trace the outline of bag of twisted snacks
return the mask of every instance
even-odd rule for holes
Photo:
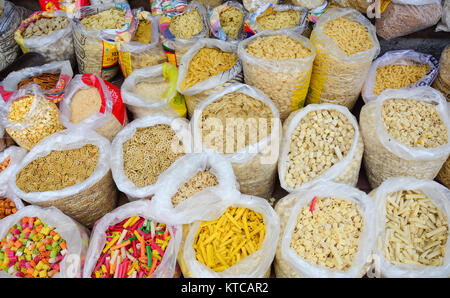
[[[179,75],[177,83],[177,91],[184,95],[189,116],[191,117],[199,104],[201,102],[210,95],[223,89],[235,80],[239,80],[239,76],[242,70],[242,66],[237,54],[237,45],[232,43],[220,40],[206,38],[200,39],[184,54],[179,67]]]
[[[378,54],[380,50],[380,46],[375,33],[375,27],[360,13],[355,10],[346,8],[333,8],[326,11],[319,19],[315,26],[311,35],[311,40],[316,49],[317,53],[313,66],[313,70],[311,78],[310,87],[307,98],[307,103],[322,103],[327,102],[346,106],[350,111],[359,97],[363,83],[370,68],[372,61]]]
[[[163,45],[163,48],[166,53],[169,62],[177,67],[182,57],[191,47],[197,43],[200,38],[205,38],[209,35],[208,15],[204,6],[198,2],[192,0],[182,12],[175,11],[162,15],[160,19],[159,29]]]
[[[90,243],[83,272],[83,278],[170,278],[179,276],[179,269],[176,265],[178,252],[182,236],[182,226],[168,223],[169,219],[162,221],[155,218],[157,211],[150,208],[148,200],[140,200],[125,204],[105,215],[96,223],[91,234]],[[123,249],[116,247],[120,245]]]
[[[195,152],[217,152],[225,154],[226,158],[231,162],[242,193],[261,197],[269,199],[273,191],[277,172],[277,166],[281,128],[281,122],[279,118],[279,112],[269,97],[256,88],[242,84],[233,84],[221,91],[213,94],[199,104],[192,117],[191,122]]]
[[[84,128],[69,129],[53,134],[34,147],[14,170],[10,184],[12,191],[19,197],[28,203],[44,207],[54,206],[87,227],[92,227],[95,222],[105,214],[115,208],[117,201],[117,191],[110,170],[110,161],[111,147],[109,141],[94,131]]]
[[[450,276],[450,258],[449,254],[450,244],[449,238],[450,212],[450,191],[438,183],[431,180],[420,180],[410,177],[389,178],[368,195],[373,199],[375,207],[376,227],[375,235],[376,241],[374,248],[374,265],[381,277],[394,278],[444,278]]]
[[[185,117],[187,112],[185,101],[183,96],[175,90],[178,78],[178,69],[172,64],[166,62],[158,65],[136,70],[130,76],[126,78],[121,88],[121,94],[124,102],[127,106],[127,108],[133,115],[135,119],[142,118],[149,115],[159,113],[177,117]]]
[[[264,31],[251,37],[239,43],[238,52],[239,58],[242,60],[245,83],[255,87],[262,91],[272,99],[279,111],[282,122],[288,117],[291,112],[301,108],[304,106],[310,82],[313,63],[316,56],[316,51],[310,40],[305,37],[300,35],[301,32],[294,29],[282,29],[275,31]]]
[[[4,265],[0,267],[0,278],[14,277],[27,278],[81,278],[89,241],[89,231],[74,220],[56,208],[55,207],[43,208],[36,206],[28,206],[19,210],[14,214],[7,217],[1,221],[0,230],[1,245],[0,250],[5,255],[5,259],[9,258],[9,262],[2,261]],[[35,260],[41,260],[28,268],[22,264],[19,251],[8,250],[12,253],[5,253],[8,247],[6,244],[11,242],[14,238],[23,243],[22,248],[28,248],[33,254],[23,254],[24,255],[33,256]],[[35,231],[33,233],[21,233],[25,230]],[[36,247],[36,253],[29,248]],[[42,242],[53,244],[42,245]],[[37,245],[42,247],[39,251]],[[28,269],[32,269],[31,273]]]
[[[204,206],[197,206],[203,211],[202,219],[183,227],[183,238],[178,256],[178,261],[184,277],[189,278],[256,278],[269,277],[272,263],[279,237],[280,227],[279,217],[265,199],[241,194],[237,191],[213,192],[209,190],[200,195],[210,197],[218,196],[222,203],[214,208],[204,208]]]
[[[115,77],[119,70],[119,56],[117,47],[115,44],[115,40],[118,34],[128,30],[133,30],[134,19],[129,5],[125,4],[104,4],[104,5],[77,7],[74,18],[74,34],[75,51],[77,59],[79,71],[84,74],[88,74],[93,73],[105,80],[110,80]]]
[[[278,173],[281,187],[290,192],[295,191],[302,187],[313,184],[320,180],[326,180],[349,185],[355,187],[357,183],[364,149],[364,145],[356,118],[345,107],[331,104],[312,104],[291,114],[283,126],[283,137],[278,165]]]
[[[116,43],[119,53],[119,64],[123,74],[126,78],[135,70],[163,63],[167,61],[167,57],[162,48],[159,38],[158,26],[159,26],[159,16],[152,16],[150,12],[142,11],[137,11],[138,25],[133,38],[129,40],[120,41],[120,38],[116,39]]]
[[[19,47],[14,38],[14,34],[23,19],[27,17],[31,12],[24,8],[15,5],[9,1],[0,0],[0,37],[1,35],[0,44],[0,71],[2,70],[12,63],[17,57],[19,53]]]
[[[381,17],[376,19],[375,23],[377,35],[387,40],[398,37],[407,35],[430,27],[438,23],[442,15],[442,9],[441,0],[392,0],[381,15]]]
[[[154,114],[133,121],[120,131],[112,142],[111,162],[113,177],[118,188],[121,192],[125,193],[129,200],[148,199],[152,198],[159,186],[157,182],[160,175],[164,172],[178,159],[191,151],[191,136],[188,121],[179,117],[173,117],[162,114]]]
[[[223,190],[235,190],[238,184],[231,164],[223,155],[216,153],[204,153],[188,154],[178,159],[170,166],[168,170],[160,175],[158,182],[161,186],[156,192],[151,201],[151,209],[158,210],[158,217],[163,218],[170,218],[171,223],[184,224],[188,224],[201,219],[203,214],[202,208],[207,209],[213,209],[220,201],[218,197],[200,196],[207,190],[214,192],[219,192]]]
[[[239,2],[233,1],[228,1],[214,8],[209,12],[209,21],[211,37],[232,42],[238,42],[244,38],[243,25],[245,15],[245,11],[243,7]]]
[[[16,166],[22,161],[27,152],[25,149],[15,146],[11,146],[1,152],[0,153],[0,187],[7,187],[8,183],[11,178],[11,174]]]
[[[122,128],[127,125],[128,119],[125,106],[121,97],[120,89],[108,82],[103,80],[98,76],[94,74],[86,74],[82,75],[76,75],[70,84],[66,92],[66,95],[60,104],[61,118],[62,122],[67,128],[79,126],[94,130],[111,141]]]
[[[395,89],[408,88],[422,86],[430,86],[438,74],[439,62],[433,56],[411,50],[399,50],[387,52],[372,63],[361,93],[363,100],[366,102],[373,100],[383,91],[387,89]]]
[[[301,35],[307,25],[307,16],[308,10],[302,7],[291,5],[276,5],[268,3],[264,3],[254,12],[247,15],[245,19],[244,26],[246,36],[250,37],[255,34],[265,30],[276,30],[294,28],[298,30]]]
[[[31,52],[36,52],[44,56],[48,62],[68,60],[75,66],[75,56],[72,33],[73,29],[73,24],[64,11],[37,11],[23,21],[15,33],[15,39],[24,53]]]
[[[297,278],[301,277],[310,278],[352,278],[364,276],[370,266],[372,250],[375,243],[375,214],[373,204],[367,194],[351,186],[325,181],[320,181],[310,187],[306,187],[281,199],[276,205],[275,210],[280,217],[281,231],[274,264],[276,276],[283,278]]]
[[[10,73],[0,85],[7,91],[15,92],[31,83],[37,84],[41,87],[44,97],[53,102],[56,103],[60,102],[64,96],[66,88],[70,82],[73,76],[72,68],[70,62],[71,61],[61,61],[53,62],[39,66],[26,68],[16,71]]]
[[[447,102],[439,91],[427,86],[404,89],[392,89],[386,90],[379,95],[376,100],[371,101],[362,107],[360,115],[360,127],[365,147],[363,159],[369,183],[374,188],[378,186],[384,181],[391,177],[406,176],[414,177],[418,179],[434,179],[450,154],[450,116]]]
[[[5,127],[6,131],[19,146],[27,150],[31,150],[34,146],[47,136],[64,129],[60,119],[60,112],[56,104],[50,101],[45,98],[41,88],[35,84],[31,84],[15,93],[13,92],[5,92],[0,85],[0,91],[4,100],[8,101],[0,105],[0,124]]]

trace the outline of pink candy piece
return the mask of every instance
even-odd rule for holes
[[[21,234],[20,233],[20,230],[18,229],[14,229],[12,232],[12,234],[17,235]]]
[[[26,267],[26,262],[24,260],[20,260],[19,263],[19,267],[24,268],[22,267]]]
[[[42,260],[38,257],[40,256],[37,256],[33,259],[36,264],[40,262],[38,261]]]
[[[31,266],[30,262],[26,262],[25,265],[25,266],[27,269],[31,267]]]
[[[14,255],[14,251],[10,250],[11,251],[7,251],[9,252],[7,253],[9,258],[13,257]]]
[[[26,275],[22,272],[19,272],[15,274],[17,275],[15,276],[19,277],[23,277]]]

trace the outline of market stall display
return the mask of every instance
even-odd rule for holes
[[[282,122],[288,117],[291,112],[303,107],[305,103],[311,76],[313,62],[316,56],[316,52],[310,40],[300,35],[298,31],[286,29],[283,30],[264,32],[255,35],[239,43],[238,51],[239,57],[242,60],[245,83],[255,87],[267,94],[273,100],[279,111]]]
[[[406,277],[410,278],[419,277],[448,277],[450,273],[450,266],[447,254],[450,245],[448,237],[449,233],[448,229],[450,212],[450,206],[449,202],[450,194],[448,189],[431,180],[420,180],[409,177],[400,177],[387,180],[369,194],[375,203],[376,221],[376,235],[377,243],[374,252],[379,259],[379,269],[382,277]]]
[[[370,257],[375,241],[375,215],[373,203],[365,193],[350,186],[322,181],[309,187],[302,189],[283,198],[277,203],[275,210],[280,217],[281,227],[281,232],[275,260],[275,271],[277,277],[307,277],[311,278],[328,277],[332,278],[343,277],[362,277],[368,270],[370,263]]]
[[[363,106],[360,115],[360,127],[365,146],[365,150],[363,159],[369,183],[373,187],[377,187],[385,180],[391,177],[408,176],[420,179],[434,179],[450,153],[450,146],[448,142],[450,137],[449,124],[449,112],[447,108],[447,102],[439,91],[426,86],[407,89],[392,89],[384,91],[377,99]]]
[[[14,214],[7,217],[1,221],[0,230],[0,246],[1,266],[0,277],[43,278],[81,278],[81,271],[84,264],[89,238],[89,232],[75,221],[54,207],[46,208],[35,206],[28,206],[19,210]],[[79,262],[73,262],[75,257]]]

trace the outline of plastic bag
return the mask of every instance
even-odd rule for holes
[[[15,33],[15,39],[21,48],[23,53],[32,52],[36,52],[44,56],[48,62],[68,60],[75,66],[75,62],[72,32],[73,30],[73,25],[71,21],[63,11],[45,11],[43,12],[36,12],[23,21]],[[42,18],[52,18],[54,17],[63,17],[69,20],[68,25],[62,29],[54,31],[48,35],[35,36],[26,39],[23,35],[24,31],[33,23]]]
[[[27,153],[28,152],[24,149],[16,146],[11,146],[4,150],[5,151],[0,152],[0,163],[4,162],[6,158],[10,157],[10,162],[7,168],[0,172],[0,189],[7,186],[10,179],[15,179],[11,177],[11,173],[13,172],[15,167],[19,164]]]
[[[93,73],[105,80],[110,80],[115,77],[119,70],[118,59],[118,51],[115,43],[115,39],[119,33],[128,30],[132,23],[132,13],[130,7],[125,4],[105,4],[107,5],[89,6],[85,6],[77,9],[74,18],[74,29],[73,31],[75,50],[79,71],[85,74]],[[81,19],[110,9],[116,7],[126,11],[125,20],[126,25],[122,29],[94,30],[86,31],[81,23]]]
[[[252,12],[253,12],[262,5],[266,3],[277,4],[281,2],[280,0],[242,0],[243,5],[247,11]]]
[[[7,100],[6,104],[0,104],[0,124],[5,127],[6,131],[14,140],[19,146],[29,151],[44,138],[54,133],[64,129],[60,121],[60,113],[55,103],[53,103],[44,98],[41,88],[35,84],[31,84],[15,93],[9,92],[5,98],[5,93],[2,93],[3,100]],[[27,108],[26,114],[22,113]],[[0,92],[2,88],[0,85]],[[15,103],[16,101],[21,103]]]
[[[44,207],[53,206],[58,208],[63,212],[73,218],[87,227],[91,227],[101,217],[115,208],[117,199],[117,191],[111,174],[109,157],[110,159],[111,147],[109,141],[92,130],[80,128],[81,129],[69,129],[53,134],[37,145],[31,150],[14,170],[11,176],[15,178],[10,180],[10,185],[13,192],[22,199],[28,203]],[[23,168],[36,159],[47,155],[54,151],[68,150],[80,148],[89,144],[98,147],[99,153],[98,161],[95,169],[91,176],[81,183],[59,190],[51,191],[26,193],[17,187],[15,177]]]
[[[3,151],[6,147],[6,141],[4,135],[5,131],[3,127],[0,126],[0,151]]]
[[[370,5],[372,1],[370,0],[335,0],[331,1],[342,7],[346,7],[354,9],[359,11],[362,13],[367,13],[367,10]]]
[[[205,265],[197,261],[193,247],[194,240],[202,221],[197,221],[188,226],[185,226],[183,230],[183,238],[178,256],[178,260],[184,277],[189,278],[256,278],[269,277],[270,269],[275,253],[280,231],[280,222],[278,216],[266,200],[258,197],[238,194],[240,192],[211,192],[207,191],[197,198],[202,201],[201,196],[213,197],[218,196],[223,202],[214,208],[201,208],[203,212],[202,220],[205,221],[215,220],[225,212],[228,207],[244,207],[262,214],[266,228],[266,234],[262,244],[258,250],[244,258],[234,265],[221,272],[215,272]]]
[[[128,4],[128,1],[126,0],[90,0],[90,5],[98,5],[111,4],[115,4],[119,3]]]
[[[431,180],[420,180],[410,177],[400,177],[396,178],[391,178],[385,181],[376,189],[369,194],[372,198],[374,202],[376,222],[376,232],[373,238],[377,238],[385,239],[386,206],[386,196],[394,192],[405,190],[420,190],[428,197],[437,208],[444,212],[448,220],[447,225],[450,225],[450,191],[441,185]],[[445,251],[444,266],[420,266],[409,264],[398,264],[394,265],[384,257],[383,248],[375,244],[374,247],[374,256],[380,271],[382,277],[393,278],[425,278],[446,277],[450,277],[450,256],[448,252],[450,248],[450,241],[447,240]]]
[[[243,32],[243,22],[245,15],[245,11],[243,6],[239,2],[233,1],[227,1],[221,5],[215,7],[209,11],[209,23],[211,36],[221,40],[232,42],[238,42],[246,37]],[[227,36],[226,32],[222,29],[224,25],[220,23],[220,19],[221,13],[222,13],[232,8],[234,8],[242,12],[242,22],[236,24],[240,24],[236,34],[236,37],[232,36]],[[233,16],[232,21],[238,21]]]
[[[165,173],[161,174],[157,182],[160,186],[151,201],[151,209],[158,210],[158,218],[169,218],[171,223],[182,224],[188,224],[202,219],[204,213],[203,208],[208,210],[213,209],[221,201],[216,197],[200,196],[206,191],[217,192],[236,189],[237,182],[231,164],[223,155],[216,153],[193,153],[180,158],[173,163]],[[213,174],[217,179],[218,185],[206,188],[188,198],[176,206],[173,205],[172,198],[180,188],[198,173],[206,170]]]
[[[184,97],[176,91],[176,84],[178,77],[178,71],[176,67],[166,62],[167,63],[136,70],[130,76],[126,78],[121,88],[121,94],[124,102],[127,106],[128,110],[132,113],[135,119],[142,118],[149,115],[160,113],[175,117],[179,116],[184,117],[186,116],[186,107]],[[159,82],[166,81],[169,80],[169,86],[164,93],[162,98],[149,98],[154,96],[150,93],[147,98],[136,93],[136,85],[142,82]]]
[[[436,31],[443,31],[450,32],[450,2],[449,0],[445,0],[443,7],[443,11],[441,21],[437,26],[436,29]]]
[[[367,271],[371,262],[371,256],[372,250],[375,244],[375,213],[373,204],[368,195],[361,191],[350,186],[326,181],[319,181],[317,184],[303,188],[297,192],[288,195],[280,200],[276,205],[275,210],[280,217],[281,231],[274,264],[277,278],[282,277],[299,278],[297,277],[316,278],[339,278],[362,277]],[[364,220],[363,230],[358,241],[358,250],[353,259],[353,265],[345,271],[333,270],[323,265],[318,265],[310,262],[299,256],[290,246],[290,244],[294,230],[297,225],[297,218],[300,211],[315,197],[330,197],[355,203]]]
[[[433,83],[432,87],[440,91],[449,102],[450,100],[450,45],[448,45],[443,51],[441,55],[440,62],[439,61],[440,66],[437,77],[436,78]]]
[[[333,8],[326,11],[319,19],[315,26],[311,36],[311,40],[315,47],[317,52],[316,58],[314,62],[309,91],[307,98],[307,103],[320,103],[327,102],[346,106],[351,111],[358,98],[363,84],[373,59],[377,56],[380,50],[380,46],[375,33],[375,27],[361,14],[353,9],[339,8]],[[367,29],[373,44],[371,49],[348,56],[323,32],[326,22],[342,17],[358,23]]]
[[[240,92],[263,102],[270,107],[273,116],[272,121],[272,130],[270,135],[257,143],[244,148],[231,154],[225,154],[225,156],[232,164],[235,175],[240,185],[240,189],[242,193],[261,197],[269,199],[273,191],[277,172],[277,165],[279,150],[281,127],[281,123],[279,120],[279,113],[272,101],[266,95],[256,88],[242,84],[233,84],[218,92],[213,94],[199,104],[192,117],[191,124],[195,152],[210,152],[214,150],[205,146],[202,142],[202,132],[200,127],[202,112],[208,105],[229,93]]]
[[[187,6],[187,0],[150,0],[151,9],[152,13],[154,16],[159,15],[170,13],[179,12],[181,12],[185,10]]]
[[[25,207],[23,201],[12,192],[8,186],[7,180],[4,180],[4,178],[2,175],[3,171],[1,174],[0,172],[0,199],[8,198],[8,199],[14,203],[16,209],[19,210]],[[15,213],[13,213],[9,215],[4,214],[6,215],[4,217],[0,216],[0,220],[1,220]],[[2,158],[0,153],[0,155],[0,161]]]
[[[60,104],[61,120],[64,126],[70,128],[79,126],[95,130],[101,135],[111,141],[122,128],[127,125],[128,121],[126,109],[121,97],[120,89],[108,82],[104,81],[94,74],[85,74],[83,75],[76,75],[67,89],[66,95]],[[78,91],[90,88],[96,88],[100,95],[101,99],[101,106],[99,111],[92,114],[78,123],[72,123],[71,120],[73,115],[72,110],[72,100]]]
[[[242,64],[238,58],[236,62],[232,68],[228,70],[202,81],[186,89],[181,90],[181,85],[185,79],[188,72],[190,62],[201,48],[217,48],[225,52],[229,52],[237,54],[237,45],[227,42],[221,40],[205,38],[206,39],[200,39],[184,54],[179,67],[179,75],[177,83],[177,91],[184,95],[185,95],[186,104],[189,116],[192,117],[196,108],[209,94],[218,92],[228,85],[226,83],[238,77],[242,70]]]
[[[295,5],[299,6],[304,7],[310,10],[314,8],[318,7],[322,5],[327,1],[325,0],[291,0],[292,4]],[[366,0],[362,0],[364,1]]]
[[[405,176],[410,176],[419,179],[434,179],[449,155],[450,151],[450,143],[434,148],[414,148],[406,146],[388,135],[383,126],[381,110],[383,102],[392,98],[402,98],[409,99],[436,104],[436,110],[447,129],[447,137],[450,141],[450,119],[447,103],[440,92],[428,86],[405,89],[390,89],[383,92],[374,100],[363,106],[360,115],[360,126],[365,148],[363,159],[367,175],[370,185],[374,188],[390,177]]]
[[[64,259],[59,263],[60,267],[60,272],[54,275],[53,278],[80,278],[82,273],[88,247],[89,238],[89,234],[88,230],[56,208],[55,207],[43,208],[36,206],[28,206],[23,208],[16,213],[7,217],[1,221],[0,230],[0,239],[3,239],[6,235],[11,227],[19,222],[24,217],[37,217],[47,224],[56,228],[56,232],[66,241],[67,247],[67,252]],[[7,273],[0,271],[0,278],[13,277]]]
[[[255,87],[267,94],[273,100],[279,111],[282,122],[288,117],[291,112],[303,107],[305,102],[311,77],[314,58],[316,57],[316,51],[310,41],[305,37],[300,35],[300,31],[288,29],[273,31],[264,31],[253,36],[243,41],[239,44],[238,51],[239,57],[242,61],[245,80],[245,83]],[[260,37],[272,36],[275,35],[285,35],[300,42],[305,47],[311,50],[311,55],[305,58],[279,60],[269,60],[256,57],[247,53],[246,48],[251,42]]]
[[[181,12],[177,12],[167,13],[161,16],[160,20],[159,29],[161,36],[164,51],[165,51],[169,62],[176,66],[177,66],[183,55],[194,45],[198,42],[198,39],[207,37],[209,32],[208,19],[208,15],[205,7],[201,4],[195,1],[191,1],[186,8],[186,9]],[[176,38],[169,30],[171,19],[176,16],[185,13],[195,8],[200,13],[202,20],[203,28],[201,32],[189,39],[184,39]]]
[[[138,200],[140,201],[131,202],[121,206],[109,213],[103,216],[95,225],[92,232],[89,249],[87,253],[85,266],[83,272],[83,278],[90,278],[93,271],[105,245],[105,233],[111,225],[117,224],[127,218],[134,216],[139,216],[150,220],[155,221],[155,217],[156,211],[151,209],[148,201],[144,200]],[[172,225],[171,223],[161,222],[168,224],[168,230],[172,237],[166,249],[161,263],[155,270],[151,276],[151,278],[170,278],[174,276],[178,250],[179,250],[182,234],[182,225]]]
[[[437,75],[439,67],[439,62],[431,55],[426,54],[414,51],[415,50],[399,50],[397,51],[390,51],[385,53],[385,54],[374,61],[371,66],[365,82],[362,88],[361,94],[364,101],[368,102],[376,99],[377,95],[373,93],[374,85],[375,85],[376,73],[377,68],[389,65],[408,65],[413,64],[418,65],[427,64],[429,67],[429,72],[427,73],[415,83],[412,84],[404,88],[424,86],[430,86],[433,82]],[[398,78],[399,82],[402,78]]]
[[[435,25],[440,19],[442,15],[442,11],[441,0],[392,0],[381,15],[381,17],[376,19],[376,31],[379,36],[387,40],[398,37],[410,34]]]
[[[265,3],[252,13],[251,13],[246,16],[244,24],[245,28],[245,33],[247,37],[251,37],[255,34],[268,29],[264,29],[258,22],[258,18],[263,17],[264,15],[272,13],[274,11],[297,11],[300,13],[298,25],[297,23],[294,27],[287,27],[286,28],[287,24],[282,24],[283,28],[269,29],[271,30],[290,29],[297,29],[299,33],[303,33],[307,24],[306,22],[307,18],[308,10],[302,7],[291,5],[277,5],[269,3]]]
[[[116,39],[116,43],[119,53],[119,63],[123,74],[126,78],[135,70],[163,63],[167,61],[167,58],[161,46],[159,39],[158,27],[159,25],[159,17],[154,17],[148,12],[138,12],[140,21],[147,20],[151,22],[151,41],[146,44],[136,41],[118,42]]]
[[[50,73],[59,74],[59,79],[55,87],[49,90],[42,89],[44,96],[49,100],[55,103],[61,101],[64,96],[64,92],[67,86],[70,82],[73,76],[73,73],[70,62],[66,60],[67,61],[62,61],[54,62],[40,66],[32,67],[25,68],[17,71],[11,72],[0,85],[6,90],[16,92],[18,89],[18,85],[23,81],[34,76],[37,76],[46,73]]]
[[[315,183],[320,180],[332,181],[339,183],[346,184],[355,187],[358,181],[360,168],[364,149],[364,144],[360,134],[358,122],[348,109],[342,106],[330,104],[319,104],[321,105],[312,104],[291,114],[288,119],[284,122],[283,129],[283,138],[278,165],[278,175],[281,187],[289,192],[297,191],[300,188],[307,187]],[[346,116],[354,128],[355,132],[354,138],[352,142],[350,151],[340,160],[321,174],[298,187],[294,188],[287,186],[285,178],[288,167],[288,156],[290,152],[291,136],[294,131],[303,118],[310,112],[319,110],[335,110]],[[321,152],[315,152],[321,154]]]
[[[122,131],[120,131],[112,142],[111,158],[111,167],[115,183],[120,191],[126,194],[126,195],[130,201],[141,199],[150,199],[155,193],[159,186],[157,183],[138,188],[124,173],[123,160],[123,144],[133,137],[137,129],[163,124],[170,125],[172,129],[175,133],[178,139],[182,141],[184,149],[186,153],[190,152],[191,144],[191,135],[189,130],[187,121],[185,119],[172,117],[161,114],[156,114],[154,115],[150,115],[143,118],[137,119],[128,124]]]
[[[15,6],[12,2],[0,0],[0,9],[2,9],[2,13],[0,15],[0,37],[1,35],[0,44],[0,71],[4,69],[16,59],[19,53],[19,47],[14,38],[14,34],[16,30],[19,26],[21,22],[30,12],[26,9],[19,7]]]

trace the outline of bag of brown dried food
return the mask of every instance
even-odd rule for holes
[[[384,12],[382,12],[381,17],[376,19],[376,29],[377,35],[385,39],[390,39],[410,34],[435,25],[440,19],[442,15],[442,11],[441,0],[393,0],[386,8]]]

